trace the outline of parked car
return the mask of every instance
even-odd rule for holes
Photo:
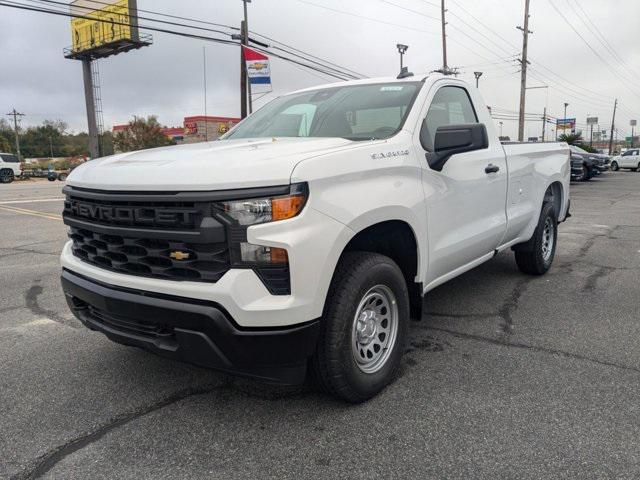
[[[640,150],[636,148],[634,149],[630,149],[626,151],[619,156],[614,157],[611,162],[611,168],[613,171],[617,171],[620,169],[629,169],[632,171],[640,171]]]
[[[9,183],[13,182],[15,178],[21,176],[21,166],[19,158],[15,155],[8,153],[0,153],[0,183]]]
[[[571,179],[577,181],[587,181],[599,173],[598,169],[596,167],[592,158],[586,154],[587,152],[575,146],[570,146],[571,164]]]
[[[571,145],[572,167],[572,179],[580,181],[586,181],[609,170],[610,168],[610,156],[601,154],[589,152],[575,145]]]
[[[551,268],[557,243],[557,225],[568,217],[569,205],[570,158],[567,143],[501,143],[480,91],[458,78],[433,74],[399,79],[366,79],[303,90],[275,99],[239,124],[219,141],[148,150],[88,162],[75,169],[66,180],[64,216],[71,238],[62,251],[62,283],[69,307],[86,327],[104,333],[114,342],[141,347],[164,356],[278,383],[295,384],[303,382],[309,365],[322,388],[350,403],[370,399],[394,379],[410,334],[410,317],[420,318],[423,294],[495,256],[500,251],[512,249],[520,271],[539,276]]]

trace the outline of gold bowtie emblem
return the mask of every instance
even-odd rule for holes
[[[186,260],[190,258],[190,254],[185,252],[179,251],[173,251],[170,253],[170,257],[175,260],[181,261],[182,260]]]

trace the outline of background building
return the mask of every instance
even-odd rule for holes
[[[225,133],[235,125],[240,122],[241,118],[228,117],[206,116],[193,116],[184,118],[184,143],[194,143],[215,140]]]

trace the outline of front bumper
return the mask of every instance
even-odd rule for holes
[[[307,360],[315,349],[319,326],[319,320],[304,323],[294,327],[261,329],[241,329],[221,306],[215,303],[140,291],[99,283],[65,269],[62,274],[62,286],[70,309],[83,324],[92,330],[99,331],[115,342],[127,345],[140,347],[162,356],[235,374],[257,378],[270,382],[284,384],[299,384],[305,380]]]

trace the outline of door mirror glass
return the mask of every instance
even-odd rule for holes
[[[432,151],[427,153],[426,157],[430,167],[434,170],[441,171],[445,164],[451,156],[456,154],[479,150],[488,148],[488,135],[484,124],[474,123],[476,124],[464,124],[440,126],[436,131],[434,143]]]

